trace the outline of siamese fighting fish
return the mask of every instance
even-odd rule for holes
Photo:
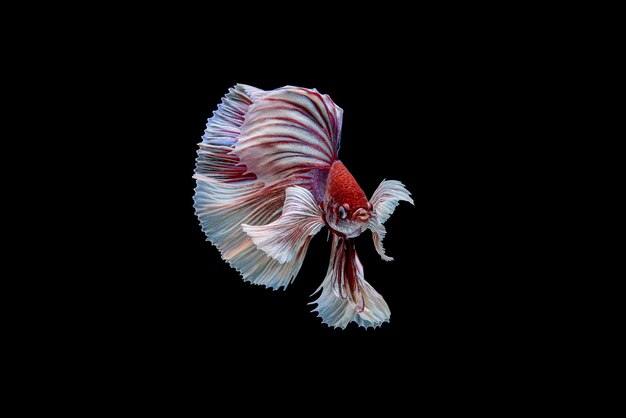
[[[386,232],[384,224],[401,201],[413,202],[405,186],[399,181],[382,181],[369,200],[353,176],[339,159],[343,110],[334,103],[328,95],[320,94],[317,90],[288,86],[268,91],[242,84],[238,84],[229,90],[208,122],[198,150],[194,178],[197,182],[194,199],[195,212],[208,241],[217,247],[223,259],[239,272],[245,281],[275,289],[286,288],[298,274],[313,236],[326,226],[332,236],[329,265],[325,278],[313,295],[320,293],[314,310],[326,325],[344,329],[351,321],[366,328],[379,326],[390,319],[390,310],[384,299],[364,278],[363,268],[355,249],[354,238],[369,229],[377,252],[386,262],[393,259],[385,254],[383,242]]]

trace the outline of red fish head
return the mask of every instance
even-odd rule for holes
[[[324,207],[326,222],[333,231],[349,238],[357,236],[365,229],[372,215],[372,206],[365,194],[354,178],[341,161],[335,161],[330,170],[327,181],[327,185],[324,200]]]

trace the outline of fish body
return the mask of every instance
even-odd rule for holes
[[[265,91],[249,86],[238,84],[230,90],[209,120],[199,148],[194,177],[197,183],[194,199],[194,206],[203,231],[220,252],[223,259],[238,271],[244,280],[276,289],[287,287],[298,274],[311,238],[325,226],[332,234],[331,257],[326,277],[314,294],[320,292],[315,311],[328,326],[344,328],[352,321],[363,327],[376,327],[389,320],[390,312],[385,300],[366,282],[353,240],[367,229],[371,230],[375,248],[385,261],[392,260],[385,253],[382,242],[386,232],[383,224],[402,200],[413,203],[409,193],[399,181],[383,181],[369,200],[345,165],[338,159],[343,111],[328,96],[311,89],[288,86],[270,91]]]

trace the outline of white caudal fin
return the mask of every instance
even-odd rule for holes
[[[382,242],[386,234],[386,230],[383,224],[390,216],[398,205],[400,201],[407,201],[413,205],[414,203],[410,196],[411,194],[401,182],[393,180],[388,181],[383,180],[372,196],[370,202],[373,207],[373,215],[370,219],[368,226],[372,233],[375,249],[384,261],[391,261],[394,259],[386,255]]]
[[[330,264],[324,281],[314,294],[321,290],[319,298],[314,302],[318,305],[314,311],[321,317],[322,322],[332,327],[345,328],[350,322],[354,322],[358,325],[366,328],[371,327],[375,328],[389,321],[390,315],[389,307],[382,297],[364,278],[363,267],[354,248],[354,242],[333,235],[333,239]]]
[[[243,186],[236,183],[221,183],[204,176],[196,175],[197,185],[195,197],[196,214],[200,220],[202,228],[208,239],[219,249],[223,259],[238,271],[245,281],[275,289],[286,288],[298,274],[306,253],[306,245],[297,256],[290,261],[282,264],[268,256],[265,252],[257,248],[250,238],[242,229],[241,224],[268,224],[279,218],[284,198],[284,190],[279,187],[263,188],[258,182]]]
[[[229,90],[214,114],[208,121],[205,132],[199,145],[197,162],[194,178],[197,182],[194,199],[195,211],[206,237],[218,248],[224,260],[237,270],[245,281],[276,289],[287,287],[299,272],[308,246],[308,240],[304,242],[298,253],[288,261],[280,263],[258,248],[242,228],[241,224],[252,225],[266,225],[279,219],[285,198],[285,188],[300,184],[310,184],[310,179],[303,175],[286,177],[269,185],[255,173],[249,172],[249,168],[233,151],[240,138],[242,126],[251,116],[251,106],[267,93],[253,87],[239,84]],[[267,149],[259,148],[256,152],[265,153]],[[207,269],[207,276],[212,275]]]
[[[281,264],[293,260],[308,243],[313,236],[324,226],[323,212],[311,193],[307,189],[297,186],[286,188],[286,196],[282,214],[277,220],[266,225],[252,225],[242,224],[243,229],[253,241],[256,246]]]

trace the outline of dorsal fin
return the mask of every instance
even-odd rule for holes
[[[322,95],[316,90],[288,86],[274,90],[265,92],[257,89],[252,95],[253,102],[241,127],[241,133],[234,147],[233,152],[247,168],[247,173],[252,173],[267,185],[271,185],[289,178],[310,178],[313,172],[319,169],[329,169],[337,157],[339,147],[343,110],[334,104],[328,95]]]

